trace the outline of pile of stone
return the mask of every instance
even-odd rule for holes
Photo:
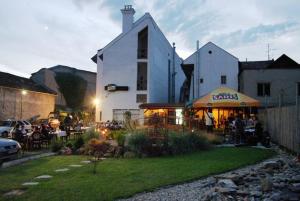
[[[154,192],[139,194],[127,200],[213,200],[217,201],[222,200],[247,200],[251,201],[262,200],[267,201],[292,200],[300,200],[300,164],[293,159],[293,157],[286,154],[281,154],[274,158],[258,164],[230,172],[189,183],[161,189]]]

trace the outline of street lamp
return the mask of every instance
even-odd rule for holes
[[[93,104],[94,106],[98,106],[100,102],[101,101],[97,98],[94,98],[93,100]]]
[[[26,96],[27,95],[27,91],[23,89],[21,92],[21,118],[20,119],[22,120],[23,106],[23,96]]]

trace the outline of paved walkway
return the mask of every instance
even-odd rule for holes
[[[189,183],[163,188],[157,190],[152,192],[138,194],[131,198],[121,200],[124,201],[172,201],[209,200],[260,200],[268,201],[285,200],[300,200],[300,164],[295,161],[293,157],[284,153],[282,153],[274,158],[265,161],[255,165],[250,166],[233,171],[199,180]]]

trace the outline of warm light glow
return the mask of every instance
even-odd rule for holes
[[[96,97],[93,101],[93,103],[96,107],[100,102],[101,101],[97,98]]]
[[[27,91],[25,90],[23,90],[21,91],[22,95],[27,95]]]

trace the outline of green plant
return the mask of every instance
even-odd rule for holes
[[[61,142],[56,141],[52,143],[51,146],[51,151],[53,152],[57,152],[61,150],[63,146],[63,143]]]
[[[77,139],[76,140],[73,145],[73,148],[76,150],[80,148],[84,145],[84,141],[82,137],[80,137]]]
[[[149,137],[144,133],[137,133],[129,136],[128,141],[128,145],[129,149],[137,154],[139,155],[137,156],[142,156],[143,154],[147,154],[147,152],[146,152],[148,147],[152,145],[151,144]]]
[[[98,139],[99,139],[100,133],[96,131],[94,130],[96,129],[92,129],[88,130],[85,134],[84,132],[83,139],[84,143],[86,143],[90,140],[95,138]]]

